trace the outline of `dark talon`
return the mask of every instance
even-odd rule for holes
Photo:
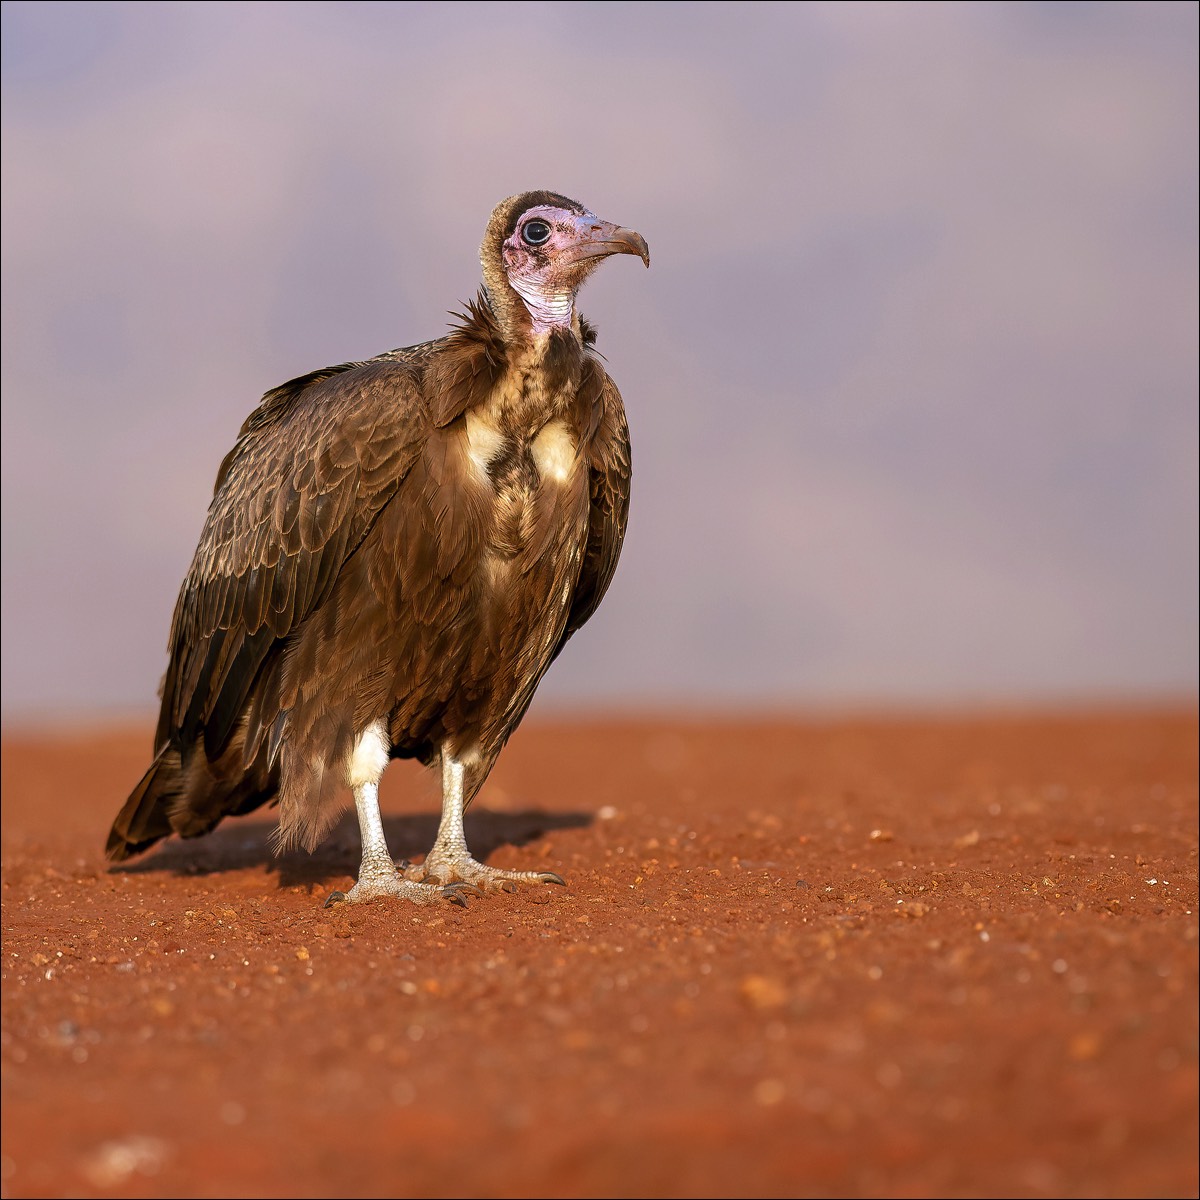
[[[467,896],[483,897],[484,893],[477,886],[464,882],[456,882],[445,886],[442,890],[443,897],[465,908],[468,907]]]
[[[543,872],[541,875],[542,882],[551,883],[562,886],[567,886],[565,880],[560,876],[552,872]]]
[[[347,900],[346,894],[337,890],[330,892],[325,901],[323,907],[328,908],[332,907],[336,904]]]
[[[510,894],[514,893],[518,890],[515,881],[507,879],[504,879],[499,882],[499,887],[505,892]]]

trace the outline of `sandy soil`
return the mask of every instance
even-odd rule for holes
[[[122,871],[106,871],[100,852],[109,821],[146,762],[149,728],[3,741],[3,1193],[7,1196],[1194,1196],[1197,1192],[1197,714],[1189,709],[1077,715],[716,723],[658,720],[529,725],[516,735],[467,824],[476,854],[499,865],[559,870],[569,882],[432,910],[386,902],[323,909],[325,895],[352,882],[358,835],[345,822],[315,856],[271,857],[269,818],[236,819],[202,841],[168,844]],[[385,782],[388,839],[396,856],[420,857],[435,833],[434,780],[396,763]]]

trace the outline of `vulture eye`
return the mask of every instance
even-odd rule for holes
[[[526,244],[533,246],[543,245],[549,238],[551,234],[551,227],[545,220],[535,219],[528,222],[524,227],[521,235]]]

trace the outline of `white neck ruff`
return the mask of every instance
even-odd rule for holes
[[[534,332],[539,334],[571,326],[574,313],[574,295],[572,291],[550,292],[540,290],[535,282],[512,277],[509,281],[521,297],[531,317]]]

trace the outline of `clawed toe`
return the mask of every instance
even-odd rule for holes
[[[461,882],[456,882],[444,886],[441,890],[442,896],[451,902],[464,908],[468,907],[468,896],[481,897],[485,894],[479,888],[472,884]]]
[[[526,871],[512,871],[485,865],[469,857],[447,860],[438,860],[431,864],[427,860],[424,879],[431,881],[454,883],[458,882],[472,884],[478,893],[493,892],[516,893],[522,884],[552,883],[565,887],[565,881],[554,872]]]
[[[430,870],[428,864],[417,866],[407,862],[391,877],[362,877],[349,893],[334,889],[327,896],[322,907],[329,909],[342,904],[361,902],[385,895],[401,897],[418,904],[431,904],[441,898],[466,909],[470,898],[482,898],[489,892],[517,893],[519,883],[543,883],[566,886],[565,879],[553,872],[509,872],[470,860],[465,863],[455,863],[453,870]],[[446,875],[452,876],[443,883]]]
[[[445,890],[462,884],[470,888],[467,894],[479,896],[489,892],[515,893],[521,884],[549,883],[566,887],[562,877],[553,872],[531,871],[511,871],[485,865],[467,855],[444,856],[433,853],[420,866],[405,862],[398,870],[399,876],[408,881],[430,885],[441,885]]]
[[[402,899],[421,906],[434,905],[446,900],[465,906],[467,896],[483,894],[472,884],[457,882],[445,887],[433,882],[420,882],[402,878],[398,873],[388,873],[377,870],[360,873],[359,879],[348,892],[331,891],[324,902],[325,909],[346,904],[360,904],[384,897]]]

